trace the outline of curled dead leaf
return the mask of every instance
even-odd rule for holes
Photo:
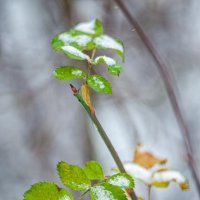
[[[133,162],[134,162],[148,169],[149,168],[150,168],[157,164],[161,164],[162,165],[166,163],[168,161],[165,159],[161,159],[155,156],[151,153],[142,149],[142,146],[138,144],[135,149],[134,154]]]
[[[157,187],[166,187],[168,186],[170,182],[174,182],[178,183],[181,189],[184,190],[188,189],[189,187],[189,185],[186,179],[179,171],[167,169],[160,169],[153,173],[152,178],[152,185],[156,186]]]
[[[90,92],[89,88],[87,84],[83,84],[81,87],[81,90],[82,96],[84,100],[89,107],[92,114],[94,114],[95,113],[94,108],[92,105],[90,96]]]

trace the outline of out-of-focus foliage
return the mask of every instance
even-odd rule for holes
[[[158,165],[162,165],[167,163],[167,159],[162,159],[157,157],[150,152],[144,149],[143,149],[141,145],[137,145],[134,152],[134,157],[133,161],[129,163],[125,163],[125,167],[128,173],[132,175],[132,177],[137,179],[141,181],[147,185],[148,186],[152,186],[164,188],[169,186],[170,182],[175,182],[179,185],[182,190],[185,190],[189,188],[188,182],[186,178],[178,171],[166,168],[155,166]]]

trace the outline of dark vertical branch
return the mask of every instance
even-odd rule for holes
[[[144,31],[140,24],[137,21],[124,4],[122,0],[114,0],[117,4],[129,22],[134,26],[136,31],[148,50],[155,62],[160,74],[162,78],[173,109],[182,134],[184,139],[185,146],[187,153],[188,159],[188,163],[190,167],[191,171],[197,187],[199,195],[200,197],[200,183],[197,165],[193,157],[192,152],[192,146],[189,135],[189,131],[187,126],[179,104],[178,103],[174,88],[172,82],[173,84],[172,76],[169,72],[166,64],[160,56],[147,35]]]

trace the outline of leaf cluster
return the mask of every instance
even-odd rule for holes
[[[51,46],[54,50],[63,52],[69,59],[82,61],[86,61],[88,65],[87,72],[79,67],[75,66],[61,66],[56,68],[53,73],[56,78],[62,80],[83,79],[83,85],[87,85],[95,91],[103,93],[108,94],[112,93],[112,88],[110,82],[106,78],[101,75],[97,74],[91,74],[91,68],[99,64],[106,64],[108,73],[115,76],[119,76],[123,66],[114,59],[105,55],[100,55],[95,58],[95,53],[97,49],[106,50],[112,50],[118,54],[124,62],[124,48],[122,42],[118,39],[109,36],[103,33],[103,26],[101,21],[97,19],[93,20],[88,22],[81,23],[69,30],[61,33],[55,36],[51,42]]]
[[[61,181],[66,187],[72,190],[80,192],[81,190],[83,193],[79,199],[82,199],[86,193],[89,193],[92,200],[105,200],[103,199],[111,200],[128,200],[128,195],[125,190],[131,190],[134,186],[134,182],[131,176],[125,173],[120,173],[113,175],[109,177],[105,177],[104,173],[100,164],[96,161],[90,161],[86,163],[82,168],[76,165],[71,165],[66,162],[62,161],[57,164],[57,171]],[[32,185],[30,189],[24,193],[24,200],[74,200],[73,196],[70,192],[65,189],[58,186],[55,183],[47,181],[43,181],[45,182],[40,182]]]

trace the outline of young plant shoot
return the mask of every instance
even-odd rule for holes
[[[103,33],[102,21],[95,19],[89,22],[81,23],[69,30],[56,35],[51,42],[51,46],[54,50],[63,52],[69,59],[87,63],[87,70],[78,66],[73,66],[69,65],[56,67],[53,74],[57,79],[67,81],[65,80],[82,79],[81,84],[77,87],[69,83],[73,94],[81,104],[88,114],[91,120],[94,124],[116,163],[115,174],[111,176],[105,176],[101,165],[96,161],[89,161],[83,166],[72,165],[64,161],[60,161],[57,165],[57,173],[62,183],[65,187],[61,188],[54,183],[49,181],[45,181],[33,184],[28,191],[24,192],[24,200],[73,200],[74,198],[71,192],[65,189],[67,188],[76,192],[81,192],[78,200],[83,199],[86,194],[89,194],[91,200],[142,200],[142,197],[136,197],[134,190],[134,182],[133,178],[142,181],[148,188],[148,199],[151,200],[151,191],[152,187],[166,187],[172,182],[177,182],[182,190],[188,189],[189,185],[185,177],[180,172],[166,168],[158,168],[152,172],[152,166],[165,164],[168,160],[159,158],[147,151],[142,151],[139,145],[135,148],[134,159],[132,162],[122,163],[111,142],[96,116],[94,107],[93,107],[90,94],[91,90],[98,93],[112,94],[112,87],[109,81],[101,75],[95,73],[95,66],[101,64],[105,65],[109,74],[114,76],[118,76],[122,70],[122,65],[114,59],[106,55],[95,55],[97,50],[112,50],[120,56],[123,63],[124,59],[124,49],[123,44],[120,40],[107,35]]]
[[[82,167],[70,164],[66,162],[62,161],[57,164],[57,172],[64,186],[72,190],[82,193],[78,199],[83,199],[85,194],[89,193],[92,200],[125,200],[130,199],[137,200],[136,196],[133,190],[134,186],[134,181],[132,177],[126,173],[122,163],[107,135],[96,117],[94,108],[92,105],[90,94],[90,90],[100,93],[111,94],[112,92],[112,88],[110,83],[106,78],[99,74],[94,73],[96,64],[105,64],[108,73],[118,77],[122,69],[122,65],[112,58],[105,55],[95,57],[96,49],[107,50],[107,49],[112,50],[118,54],[124,62],[124,48],[122,43],[119,39],[113,38],[107,35],[103,34],[103,30],[102,21],[95,19],[89,22],[80,23],[68,31],[60,33],[53,38],[51,45],[54,50],[63,52],[69,59],[87,62],[87,70],[77,66],[66,65],[57,67],[53,72],[53,74],[57,79],[64,80],[82,79],[82,84],[77,88],[70,84],[73,95],[77,98],[89,115],[92,121],[97,128],[100,135],[107,146],[116,163],[120,173],[108,177],[104,175],[101,165],[95,161],[89,161]],[[67,190],[56,185],[54,182],[44,181],[32,185],[30,189],[24,193],[24,200],[74,200],[73,195]]]

